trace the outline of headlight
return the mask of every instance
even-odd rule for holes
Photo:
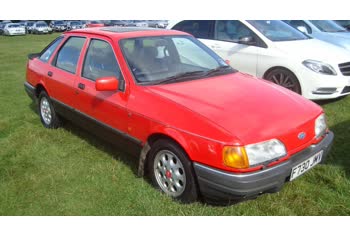
[[[318,138],[322,136],[325,132],[327,128],[326,119],[324,114],[321,114],[315,121],[315,134],[316,138]]]
[[[262,163],[280,158],[286,155],[286,149],[283,143],[276,139],[273,139],[268,141],[248,145],[244,147],[224,147],[223,154],[223,161],[225,165],[234,168],[240,168],[238,169],[248,168],[251,166],[257,165]]]
[[[331,65],[319,61],[313,60],[306,60],[302,62],[302,64],[311,70],[315,72],[327,75],[337,75],[336,71],[335,71]]]
[[[263,163],[264,162],[280,158],[281,157],[286,155],[286,149],[283,143],[276,139],[271,140],[259,143],[248,145],[245,147],[248,157],[250,165],[254,165]]]

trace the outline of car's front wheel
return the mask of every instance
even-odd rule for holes
[[[58,116],[55,111],[53,106],[51,100],[48,95],[45,91],[42,91],[39,96],[39,105],[38,103],[39,109],[39,113],[42,124],[47,128],[57,128],[60,126],[61,122]]]
[[[193,171],[192,164],[187,155],[179,145],[170,140],[164,139],[160,139],[155,142],[152,145],[148,158],[148,169],[153,185],[154,185],[163,192],[168,195],[183,202],[187,203],[196,201],[198,197],[197,185]]]
[[[298,80],[296,76],[290,71],[286,69],[280,68],[270,71],[266,76],[265,79],[270,81],[276,84],[286,88],[299,94],[301,94],[301,88]]]

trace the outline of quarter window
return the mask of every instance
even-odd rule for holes
[[[122,75],[112,48],[109,43],[101,40],[93,39],[91,41],[85,57],[83,69],[82,76],[86,78],[94,81],[99,78],[104,77],[109,77],[113,76],[120,80],[122,79]]]
[[[191,34],[195,37],[197,38],[208,39],[212,39],[212,34],[211,28],[212,30],[213,21],[205,20],[186,20],[188,21],[183,21],[174,26],[173,29],[186,32]]]
[[[85,38],[81,37],[71,37],[63,44],[65,45],[61,48],[56,57],[55,66],[71,73],[76,73],[76,69],[80,54],[85,41]]]
[[[63,38],[61,37],[60,37],[56,39],[43,51],[44,52],[40,55],[39,59],[44,62],[48,62],[50,58],[56,49],[57,47],[61,42]]]

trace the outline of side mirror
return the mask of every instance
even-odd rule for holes
[[[305,34],[308,34],[308,32],[305,26],[298,26],[297,29]]]
[[[254,38],[251,36],[247,36],[239,38],[238,43],[240,44],[251,45],[255,43]]]
[[[96,90],[99,91],[117,91],[119,87],[119,82],[117,78],[113,77],[104,77],[96,79],[95,86]]]

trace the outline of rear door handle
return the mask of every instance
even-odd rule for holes
[[[78,85],[78,89],[79,88],[83,90],[85,89],[85,84],[81,83],[79,83]]]
[[[51,77],[53,76],[53,73],[50,71],[48,71],[47,75]]]

